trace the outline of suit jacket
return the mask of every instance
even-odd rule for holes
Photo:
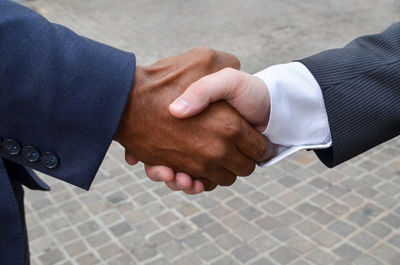
[[[396,23],[380,34],[365,36],[355,39],[343,48],[339,49],[328,50],[307,58],[300,60],[311,72],[318,82],[322,90],[332,137],[332,146],[328,149],[316,150],[317,155],[326,166],[333,167],[400,134],[400,23]]]
[[[0,152],[0,264],[20,265],[29,263],[29,259],[23,213],[23,195],[22,184],[34,189],[49,189],[46,185],[36,177],[32,168],[85,189],[88,189],[101,163],[118,127],[133,80],[135,68],[135,58],[133,54],[121,51],[77,35],[66,28],[52,23],[28,9],[7,0],[0,0],[0,142],[2,146]]]

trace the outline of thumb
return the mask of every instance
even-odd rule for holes
[[[206,76],[191,84],[182,95],[177,98],[169,107],[170,113],[177,118],[186,118],[191,117],[199,113],[209,106],[212,103],[222,99],[228,100],[234,97],[235,91],[236,85],[237,87],[239,75],[236,73],[239,71],[229,68],[225,68],[213,74]]]

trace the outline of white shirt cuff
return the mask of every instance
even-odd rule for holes
[[[259,166],[266,166],[271,165],[288,156],[293,153],[303,149],[322,149],[330,147],[332,143],[328,120],[321,89],[311,72],[302,64],[298,62],[291,62],[291,63],[272,66],[254,75],[264,81],[268,89],[270,96],[270,117],[268,125],[264,133],[272,142],[278,145],[278,150],[277,155],[268,162]]]

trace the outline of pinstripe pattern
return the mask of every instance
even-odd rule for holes
[[[335,166],[400,134],[400,23],[396,23],[382,33],[358,38],[343,48],[325,51],[310,57],[300,60],[312,73],[321,87],[323,94],[333,141],[332,148],[316,151],[319,158],[329,167]]]

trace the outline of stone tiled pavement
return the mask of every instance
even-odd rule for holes
[[[400,139],[396,138],[332,170],[325,168],[311,152],[300,152],[269,168],[259,169],[250,177],[240,179],[230,188],[219,188],[212,192],[195,196],[171,192],[160,183],[153,183],[145,177],[142,166],[131,167],[124,165],[122,148],[116,144],[112,145],[90,191],[84,191],[46,176],[45,180],[53,187],[51,193],[26,191],[26,206],[32,265],[86,265],[97,264],[118,265],[141,264],[151,265],[242,264],[258,265],[281,264],[303,265],[308,264],[354,264],[358,265],[381,264],[400,265]],[[330,47],[339,47],[358,35],[380,31],[399,17],[399,3],[391,0],[357,0],[343,1],[251,0],[241,1],[205,0],[201,1],[159,0],[87,0],[37,0],[24,3],[53,21],[70,27],[82,35],[137,53],[139,64],[148,64],[161,57],[179,53],[200,44],[230,51],[241,57],[244,71],[254,72],[268,65],[303,57]]]

